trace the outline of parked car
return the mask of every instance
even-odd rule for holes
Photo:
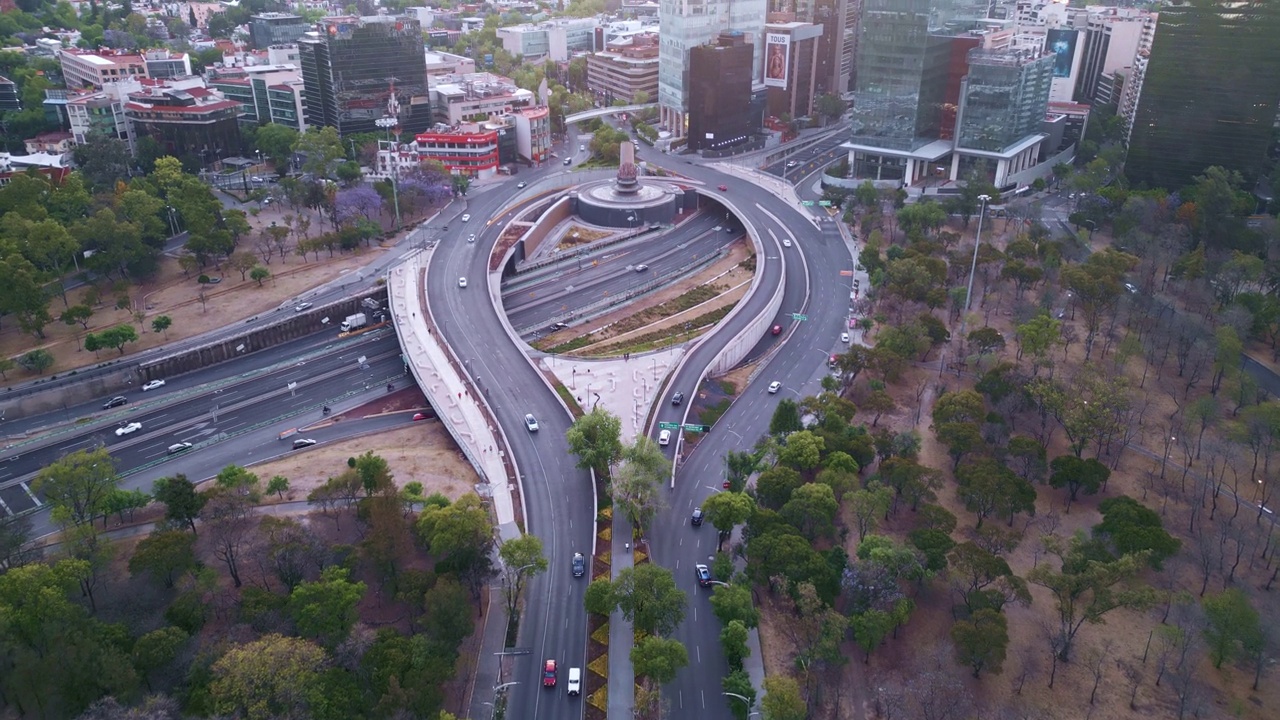
[[[526,414],[525,421],[526,426],[529,432],[536,432],[540,429],[538,423],[532,414]]]
[[[142,424],[138,422],[132,422],[116,429],[114,433],[118,436],[123,436],[134,433],[142,428]]]
[[[850,336],[848,332],[842,332],[840,338],[841,342],[846,343],[846,344],[850,342]]]
[[[165,386],[165,381],[162,379],[156,379],[146,383],[142,385],[142,390],[147,391]]]
[[[122,396],[117,396],[110,399],[103,405],[103,409],[109,409],[127,404],[128,399]]]
[[[711,575],[708,566],[701,564],[695,564],[695,573],[700,586],[707,587],[711,582]]]
[[[786,167],[789,168],[793,168],[798,166],[798,161],[793,160],[786,162]]]
[[[557,681],[557,665],[555,659],[547,659],[544,664],[543,679],[543,688],[551,688],[555,686]]]
[[[581,553],[574,553],[572,560],[572,573],[573,577],[582,577],[585,573],[585,556]]]
[[[1137,294],[1139,290],[1137,286],[1131,283],[1125,283],[1124,286],[1125,290],[1131,294]]]
[[[702,525],[705,515],[704,511],[699,507],[695,507],[691,516],[691,525],[696,527]]]
[[[293,449],[300,449],[316,445],[318,441],[314,439],[303,438],[294,440],[292,446]]]

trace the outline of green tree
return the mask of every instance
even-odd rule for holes
[[[728,703],[731,711],[738,720],[748,720],[749,711],[754,707],[757,694],[755,686],[745,670],[734,670],[722,679],[722,688],[726,694]]]
[[[796,402],[788,398],[783,398],[777,405],[770,422],[769,433],[779,438],[804,429],[800,417],[799,408]]]
[[[356,459],[354,467],[367,497],[370,497],[382,489],[391,486],[393,478],[386,460],[371,451],[367,451]]]
[[[578,468],[594,470],[597,478],[606,479],[611,478],[610,467],[621,459],[623,448],[621,440],[621,419],[602,409],[597,407],[576,420],[565,434],[571,452],[578,457]]]
[[[1007,620],[1003,614],[990,608],[979,609],[970,618],[957,620],[953,625],[950,633],[955,649],[957,661],[973,669],[973,678],[977,678],[984,669],[996,674],[1001,672],[1009,641]]]
[[[92,308],[87,305],[79,304],[68,308],[60,315],[60,319],[65,325],[72,326],[78,324],[87,331],[87,321],[93,314]]]
[[[180,628],[169,626],[146,633],[139,637],[134,644],[132,651],[133,665],[138,675],[144,679],[149,691],[153,691],[151,677],[153,673],[171,665],[189,638],[188,634]]]
[[[1110,475],[1110,469],[1094,458],[1084,459],[1074,456],[1059,456],[1050,463],[1051,474],[1048,483],[1055,488],[1066,488],[1068,492],[1067,513],[1081,491],[1089,495],[1097,494]]]
[[[91,450],[80,450],[66,455],[43,468],[36,476],[32,484],[35,491],[44,496],[53,507],[52,516],[59,523],[76,525],[87,524],[105,513],[107,500],[118,487],[120,480],[109,452],[104,446]]]
[[[131,324],[122,324],[102,331],[97,334],[102,343],[106,347],[111,347],[117,349],[121,356],[124,354],[123,348],[127,344],[138,341],[138,334]]]
[[[802,472],[810,471],[818,467],[825,444],[823,437],[808,430],[802,430],[788,435],[783,445],[778,452],[778,459],[781,464]]]
[[[722,629],[720,635],[721,646],[731,669],[741,669],[745,658],[751,654],[747,645],[748,631],[742,622],[736,619],[728,622]]]
[[[765,694],[760,703],[764,720],[807,720],[809,711],[808,706],[801,693],[798,683],[788,675],[770,675],[763,680]]]
[[[1210,651],[1210,658],[1215,668],[1220,668],[1226,660],[1248,657],[1251,644],[1264,635],[1259,613],[1240,589],[1230,588],[1223,592],[1205,597],[1202,602],[1205,618],[1204,634]]]
[[[1035,488],[1002,463],[991,458],[981,458],[961,465],[956,473],[959,484],[958,495],[969,510],[978,516],[977,527],[981,527],[984,519],[990,515],[999,515],[1007,517],[1010,525],[1017,514],[1023,512],[1034,514],[1036,494]]]
[[[284,492],[289,491],[289,479],[283,476],[276,475],[269,480],[264,492],[270,494],[275,493],[282,501]]]
[[[798,529],[803,536],[813,541],[832,536],[835,531],[834,521],[839,510],[839,506],[829,485],[818,483],[808,483],[797,488],[779,512],[781,518]]]
[[[263,720],[283,716],[309,716],[322,697],[324,673],[330,661],[324,649],[305,639],[269,634],[255,641],[233,646],[211,666],[212,678],[208,690],[215,711],[253,720]]]
[[[871,532],[875,530],[880,518],[887,514],[893,500],[893,494],[892,490],[872,480],[863,488],[857,489],[845,495],[844,503],[851,511],[860,543]]]
[[[165,588],[172,588],[178,575],[199,567],[194,548],[195,536],[176,530],[158,530],[139,542],[128,564],[131,577],[146,573],[163,583]]]
[[[335,127],[309,127],[305,133],[299,137],[293,147],[293,151],[306,155],[301,170],[317,177],[328,177],[335,167],[335,163],[347,155]]]
[[[31,372],[41,375],[53,366],[55,360],[51,352],[42,348],[27,352],[18,359],[17,364]]]
[[[1159,570],[1164,560],[1176,554],[1182,543],[1163,529],[1160,515],[1127,495],[1103,500],[1099,505],[1104,520],[1093,528],[1094,536],[1108,539],[1118,556],[1147,550],[1149,561],[1154,569]]]
[[[195,522],[200,516],[209,497],[196,492],[195,486],[182,473],[172,477],[164,477],[155,481],[152,492],[154,499],[166,505],[166,520],[173,524],[191,529],[193,534],[196,534]]]
[[[333,565],[323,571],[319,580],[315,582],[305,582],[295,587],[289,597],[288,611],[295,623],[300,634],[304,637],[317,640],[327,647],[334,647],[346,638],[358,618],[357,606],[366,591],[366,585],[362,582],[351,582],[348,578],[348,570]]]
[[[152,321],[152,326],[153,332],[158,332],[163,333],[166,340],[167,340],[167,329],[172,326],[172,317],[165,315],[156,316]]]
[[[718,532],[719,541],[718,548],[722,547],[724,539],[731,533],[734,527],[747,521],[755,507],[755,502],[747,493],[727,491],[713,494],[705,500],[702,508],[713,526]]]
[[[494,540],[488,514],[479,497],[468,493],[447,507],[429,506],[420,514],[415,529],[429,551],[438,558],[437,571],[454,570],[469,587],[473,596],[478,594],[484,582],[492,573],[491,551]]]
[[[1027,574],[1028,582],[1045,588],[1054,598],[1060,626],[1053,637],[1057,655],[1063,661],[1068,661],[1076,635],[1084,623],[1103,624],[1107,614],[1118,608],[1143,609],[1151,606],[1156,600],[1156,593],[1150,588],[1135,580],[1146,562],[1145,553],[1130,554],[1114,560],[1102,561],[1089,559],[1086,541],[1078,534],[1067,541],[1051,536],[1044,539],[1045,549],[1060,560],[1060,567],[1055,570],[1049,562],[1041,563]]]
[[[679,641],[653,636],[647,636],[634,645],[630,653],[630,657],[637,675],[649,678],[660,685],[664,685],[674,680],[679,670],[688,665],[688,654],[686,648]]]
[[[670,570],[651,564],[644,564],[639,566],[622,570],[612,584],[612,594],[624,615],[638,630],[653,635],[667,636],[676,629],[684,618],[687,604],[686,594],[678,588]]]
[[[498,550],[503,564],[504,594],[507,603],[508,617],[515,617],[523,588],[529,578],[546,571],[548,562],[543,553],[542,539],[534,535],[527,534],[503,543]]]
[[[803,479],[799,472],[791,468],[778,465],[762,472],[756,480],[756,499],[760,506],[769,509],[778,510],[788,502],[795,490],[803,484]]]
[[[616,606],[617,602],[612,593],[612,585],[610,581],[604,578],[591,581],[584,594],[584,606],[587,612],[599,615],[609,615]]]
[[[670,462],[662,452],[660,447],[647,437],[639,436],[634,444],[624,449],[624,462],[610,484],[615,507],[643,533],[649,527],[663,500],[661,489],[663,482],[670,474]]]
[[[299,133],[294,128],[273,123],[269,123],[258,128],[254,136],[255,149],[260,151],[273,162],[277,172],[283,175],[288,170],[292,157],[293,150],[300,140]]]
[[[733,584],[715,586],[712,592],[710,600],[713,612],[723,625],[727,625],[730,621],[737,621],[743,624],[747,629],[757,627],[759,623],[759,611],[753,607],[751,589],[747,585]]]
[[[271,273],[269,269],[260,265],[253,268],[249,273],[249,278],[257,282],[258,286],[262,288],[263,281],[271,277]]]

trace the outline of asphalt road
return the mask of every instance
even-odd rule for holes
[[[549,565],[548,571],[532,579],[525,588],[526,607],[516,644],[528,653],[512,657],[513,673],[502,680],[516,683],[508,693],[509,714],[532,719],[581,718],[585,699],[568,697],[562,688],[544,692],[541,686],[542,660],[554,657],[560,664],[562,679],[569,667],[586,667],[586,619],[582,598],[588,579],[571,577],[570,559],[574,551],[592,555],[595,511],[589,474],[576,468],[565,438],[571,420],[524,357],[523,348],[511,343],[487,294],[487,254],[509,214],[497,217],[511,195],[502,188],[471,195],[464,208],[452,207],[453,216],[434,223],[449,227],[434,251],[426,283],[428,302],[440,333],[477,381],[502,428],[522,476],[524,508],[528,523],[526,531],[541,538]],[[511,182],[530,181],[565,170],[561,163],[550,163],[539,169],[523,169]],[[481,718],[485,702],[494,700],[488,688],[476,688],[473,715]],[[524,429],[524,414],[535,414],[541,429],[535,434]],[[459,288],[458,277],[468,277],[468,288]],[[464,242],[470,233],[477,233],[476,243]],[[465,211],[472,217],[464,224],[459,216]]]
[[[550,323],[577,311],[587,305],[609,298],[625,297],[663,279],[676,277],[741,236],[741,223],[732,222],[727,225],[722,211],[708,210],[657,238],[651,235],[613,245],[579,256],[574,256],[509,279],[503,283],[502,300],[504,309],[513,327],[527,339],[536,337],[535,329],[545,331]],[[640,271],[637,266],[648,266]]]
[[[386,379],[402,377],[403,365],[393,332],[383,329],[340,342],[330,330],[330,342],[320,348],[295,343],[292,354],[277,352],[275,364],[251,370],[236,361],[182,376],[153,391],[132,393],[131,403],[108,411],[99,411],[91,422],[74,424],[59,432],[53,432],[10,454],[0,466],[0,499],[8,513],[22,512],[37,505],[28,482],[40,468],[68,453],[101,445],[109,449],[119,472],[128,476],[123,487],[149,489],[154,478],[180,471],[203,478],[230,462],[244,463],[281,452],[290,447],[277,439],[282,430],[322,419],[320,407],[366,394],[383,392]],[[352,433],[355,425],[342,422],[320,432],[313,438],[323,442]],[[192,442],[194,448],[175,455],[168,454],[170,444]],[[135,422],[142,428],[119,437],[116,428]]]

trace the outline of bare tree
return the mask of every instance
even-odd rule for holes
[[[1117,659],[1116,663],[1126,681],[1129,692],[1129,701],[1128,705],[1130,710],[1136,710],[1136,695],[1141,686],[1144,675],[1142,664],[1133,660],[1123,660]]]
[[[1097,692],[1106,670],[1111,652],[1111,643],[1108,641],[1103,643],[1101,647],[1092,648],[1085,653],[1085,664],[1093,680],[1089,702],[1091,706],[1095,704]]]

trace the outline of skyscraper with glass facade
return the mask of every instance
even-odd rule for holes
[[[341,135],[382,131],[374,122],[387,115],[389,107],[398,107],[401,133],[422,133],[431,128],[430,100],[427,86],[425,56],[420,23],[412,17],[377,16],[361,18],[324,18],[319,32],[308,32],[299,42],[299,58],[306,95],[306,121],[309,126],[333,126]],[[394,92],[396,103],[388,102]]]
[[[1040,131],[1045,115],[1054,68],[1054,55],[1044,52],[1009,50],[998,51],[976,48],[968,52],[968,75],[962,86],[956,145],[961,148],[998,153],[1006,150]]]
[[[1250,183],[1266,171],[1268,149],[1280,99],[1280,0],[1200,0],[1191,3],[1162,5],[1135,112],[1125,172],[1132,184],[1177,189],[1186,185],[1213,164],[1241,172]]]
[[[753,77],[761,77],[763,58],[763,30],[767,3],[762,0],[659,0],[659,59],[658,96],[661,124],[677,138],[685,137],[690,91],[689,55],[692,48],[714,41],[721,32],[741,31],[754,46]]]

